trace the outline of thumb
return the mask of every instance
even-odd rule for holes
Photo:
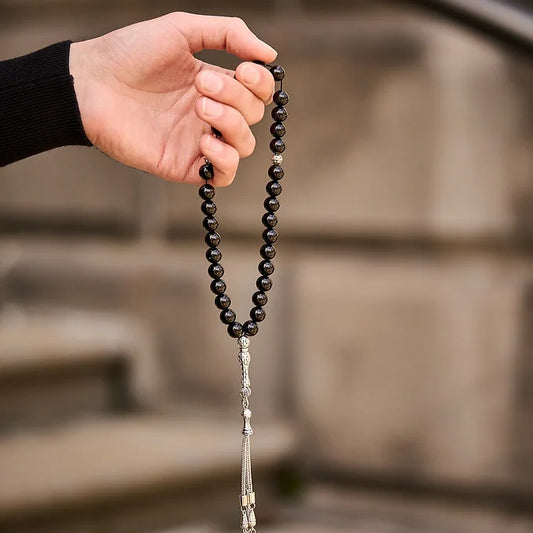
[[[259,39],[247,26],[242,19],[235,17],[205,16],[186,13],[173,13],[172,15],[178,30],[186,37],[192,54],[204,49],[223,50],[244,60],[258,60],[268,63],[273,61],[277,56],[277,52],[267,44]]]

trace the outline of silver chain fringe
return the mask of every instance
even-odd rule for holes
[[[256,533],[255,500],[255,493],[253,489],[250,438],[253,433],[251,422],[252,412],[249,407],[249,400],[251,393],[251,386],[249,374],[249,367],[251,359],[248,349],[250,342],[249,338],[245,336],[241,336],[238,341],[239,347],[239,360],[241,367],[241,400],[243,423],[242,435],[243,433],[241,459],[242,459],[240,504],[241,510],[241,521],[240,525],[242,533]]]

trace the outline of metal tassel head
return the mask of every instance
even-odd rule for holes
[[[240,337],[239,336],[238,342],[240,347],[243,348],[248,348],[250,344],[250,341],[248,337],[244,335]]]

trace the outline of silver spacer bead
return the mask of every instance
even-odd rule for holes
[[[243,418],[248,420],[251,419],[252,415],[252,411],[249,409],[245,409],[243,412]]]
[[[238,339],[238,343],[241,348],[248,348],[250,344],[250,341],[248,337],[243,335]]]
[[[280,154],[273,154],[271,157],[272,162],[276,165],[281,165],[283,162],[283,156]]]

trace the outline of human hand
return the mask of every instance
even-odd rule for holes
[[[275,82],[266,68],[247,61],[258,60],[268,63],[274,60],[277,54],[270,46],[260,40],[238,18],[202,16],[185,13],[172,13],[162,17],[123,28],[98,38],[71,44],[70,66],[83,124],[87,137],[98,148],[120,162],[170,180],[197,183],[203,182],[198,173],[206,157],[212,162],[215,171],[214,186],[225,186],[233,181],[240,157],[250,156],[255,147],[255,140],[249,126],[260,121],[263,116],[265,105],[271,101]],[[192,55],[203,49],[224,50],[244,60],[234,72],[198,60]],[[211,126],[223,135],[223,141],[211,134]]]

